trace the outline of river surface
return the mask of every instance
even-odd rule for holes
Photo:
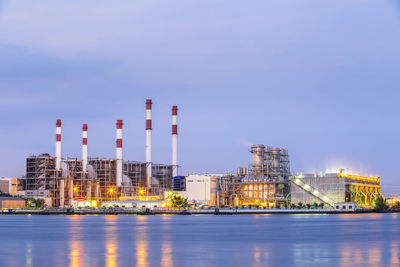
[[[227,215],[223,216],[207,215],[194,216],[174,215],[139,216],[131,215],[74,216],[0,215],[0,266],[107,266],[111,267],[124,266],[239,266],[400,266],[400,214],[393,214],[325,215]]]

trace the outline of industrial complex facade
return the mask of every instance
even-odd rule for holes
[[[205,205],[219,207],[258,207],[267,208],[288,207],[293,204],[316,205],[335,208],[337,203],[352,203],[350,207],[371,207],[376,199],[381,196],[380,177],[365,177],[347,174],[343,172],[323,174],[304,174],[292,175],[288,150],[259,144],[251,146],[252,163],[246,168],[238,168],[234,174],[213,174],[207,175],[193,174],[178,176],[178,133],[177,120],[178,110],[177,106],[172,106],[172,155],[171,164],[152,163],[152,102],[149,98],[146,103],[146,161],[142,162],[123,160],[123,141],[122,136],[123,120],[116,120],[116,158],[88,158],[88,124],[82,124],[82,158],[61,158],[61,120],[56,121],[56,146],[55,157],[48,154],[40,154],[26,158],[26,176],[19,179],[0,179],[0,191],[12,195],[17,195],[27,198],[44,199],[46,206],[57,207],[74,207],[89,206],[106,207],[122,205],[123,207],[138,206],[165,205],[165,196],[172,192],[187,199],[190,205]],[[152,203],[144,204],[146,200]]]

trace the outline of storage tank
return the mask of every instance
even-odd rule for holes
[[[240,176],[246,176],[247,172],[247,169],[246,168],[238,167],[237,170],[237,175]]]
[[[252,145],[250,153],[251,152],[253,156],[253,167],[254,175],[255,177],[259,177],[262,176],[263,172],[264,164],[265,146],[261,144],[256,144],[258,145]]]
[[[215,177],[210,177],[210,205],[211,205],[215,206],[217,203],[217,194],[218,190],[217,179],[219,178]]]
[[[273,148],[271,149],[272,155],[272,159],[271,163],[273,171],[275,172],[279,172],[280,170],[280,165],[281,149],[279,148]]]

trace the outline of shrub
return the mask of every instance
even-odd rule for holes
[[[383,211],[388,209],[389,207],[385,199],[381,196],[379,196],[374,202],[374,210],[377,211]]]

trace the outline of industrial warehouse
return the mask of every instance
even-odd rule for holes
[[[172,151],[171,164],[152,163],[152,100],[148,99],[145,103],[146,111],[146,162],[123,160],[123,120],[116,120],[116,158],[88,158],[88,124],[82,124],[82,158],[63,158],[61,151],[61,120],[56,120],[56,143],[55,156],[46,153],[31,156],[26,159],[26,176],[19,179],[0,180],[3,190],[7,190],[15,196],[36,199],[43,199],[46,207],[63,208],[143,208],[150,209],[171,207],[171,196],[179,196],[187,201],[186,207],[242,208],[240,207],[267,209],[300,206],[312,206],[337,209],[371,208],[377,198],[382,197],[379,177],[365,177],[348,174],[341,170],[337,173],[315,174],[291,174],[289,152],[285,149],[258,144],[250,146],[252,161],[246,168],[241,167],[233,174],[213,174],[203,175],[195,174],[179,175],[178,152],[178,128],[177,124],[178,106],[172,106]]]

